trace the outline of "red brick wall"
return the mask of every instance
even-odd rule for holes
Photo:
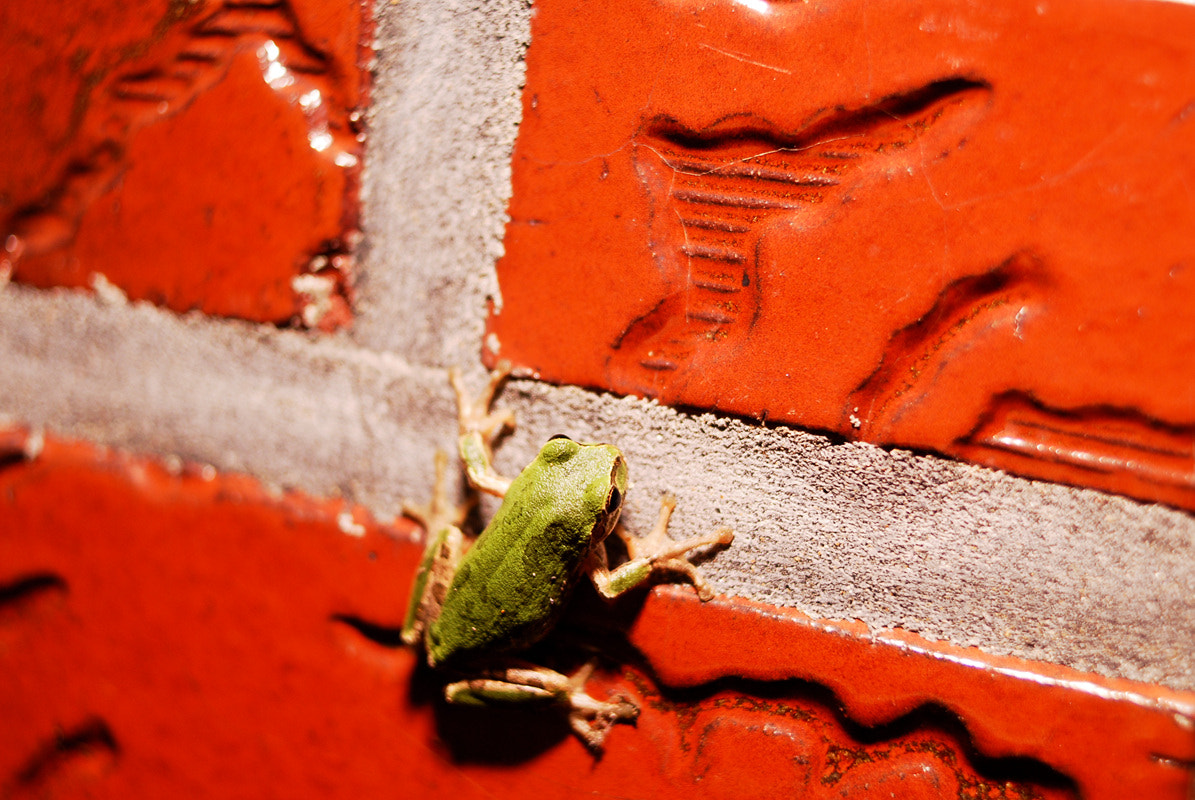
[[[1195,503],[1192,347],[1195,11],[1179,4],[1130,2],[1003,3],[986,9],[941,0],[887,8],[864,3],[544,3],[536,7],[506,235],[484,358],[506,357],[541,378],[938,454],[1191,511]],[[106,435],[30,430],[27,407],[0,408],[0,796],[463,796],[1187,798],[1195,762],[1195,694],[1083,672],[725,597],[700,605],[686,589],[657,588],[609,608],[585,591],[544,657],[566,670],[599,650],[594,696],[628,695],[642,710],[637,726],[618,726],[597,758],[550,711],[453,709],[438,699],[441,682],[397,636],[421,535],[407,519],[384,522],[340,496],[373,496],[347,468],[318,499],[186,457],[213,419],[171,419],[160,436],[171,446],[135,454],[90,443],[135,425],[137,403],[115,391],[94,412]],[[384,303],[354,305],[371,11],[355,2],[40,4],[18,0],[0,7],[0,105],[8,124],[0,145],[0,272],[19,294],[90,286],[131,327],[144,323],[121,299],[144,300],[245,343],[274,339],[277,327],[343,332],[284,341],[317,364],[390,359],[346,337],[356,312],[389,313]],[[425,429],[450,421],[443,407],[411,400],[397,410]],[[364,379],[321,413],[370,415]],[[249,422],[278,440],[311,442],[265,413]],[[90,362],[112,357],[81,328],[79,354]],[[146,381],[128,394],[166,393],[144,352]],[[69,407],[72,369],[47,358]],[[313,367],[303,381],[331,380]]]

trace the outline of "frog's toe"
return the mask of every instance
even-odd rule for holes
[[[609,732],[614,725],[623,722],[635,725],[640,709],[625,697],[620,696],[617,700],[610,702],[601,702],[585,694],[575,695],[569,698],[572,706],[569,716],[570,726],[592,751],[600,751]]]
[[[607,704],[611,707],[612,722],[625,721],[632,725],[636,724],[640,711],[639,707],[632,703],[629,698],[619,694],[617,702]]]

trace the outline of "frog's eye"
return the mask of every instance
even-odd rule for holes
[[[622,501],[621,494],[617,486],[611,486],[610,493],[607,499],[605,509],[606,513],[611,514],[618,510]]]
[[[572,441],[570,437],[564,434],[557,434],[550,437],[548,441],[559,439],[564,439],[570,441]]]
[[[558,437],[554,436],[541,448],[540,457],[548,462],[559,463],[569,460],[581,447],[567,437]]]

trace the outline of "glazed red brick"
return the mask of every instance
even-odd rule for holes
[[[59,5],[13,0],[0,7],[0,36],[6,56],[0,75],[0,111],[7,123],[0,147],[0,258],[16,280],[43,287],[114,284],[133,299],[145,299],[173,308],[275,323],[297,322],[329,329],[347,323],[352,241],[357,225],[356,187],[361,151],[355,118],[365,98],[366,76],[358,57],[366,25],[362,3],[301,0],[267,2],[127,3],[99,0]]]
[[[637,727],[618,726],[600,759],[593,759],[551,712],[486,712],[445,706],[435,699],[439,683],[397,638],[407,587],[421,549],[406,524],[384,529],[339,503],[268,494],[249,479],[185,467],[172,473],[156,463],[51,439],[33,461],[22,460],[22,437],[10,432],[4,439],[0,489],[0,754],[0,789],[6,797],[253,796],[655,797],[1186,798],[1195,756],[1195,697],[929,643],[904,633],[870,634],[859,625],[811,621],[794,613],[723,599],[702,605],[687,589],[661,589],[608,610],[594,595],[582,596],[567,629],[543,654],[564,666],[588,657],[578,642],[600,643],[604,659],[591,691],[628,694],[643,708]]]
[[[878,5],[860,0],[815,4],[774,0],[654,3],[641,0],[596,4],[547,0],[536,5],[504,258],[498,264],[502,303],[491,315],[488,359],[507,357],[544,378],[837,433],[852,439],[931,450],[1027,474],[1195,508],[1195,360],[1195,210],[1188,187],[1195,184],[1195,9],[1183,4],[1121,0],[1019,0],[990,4],[943,0]]]

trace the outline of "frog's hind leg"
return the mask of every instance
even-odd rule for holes
[[[415,576],[401,633],[404,642],[413,645],[419,642],[429,621],[436,618],[465,548],[464,537],[460,527],[472,504],[456,505],[448,499],[446,483],[447,455],[442,451],[436,451],[436,477],[431,501],[424,506],[403,502],[403,513],[419,522],[425,531],[426,541],[424,552]]]
[[[591,750],[599,751],[612,726],[620,722],[634,723],[640,710],[622,696],[613,701],[601,701],[587,694],[584,686],[595,667],[591,661],[570,677],[550,669],[528,666],[486,671],[482,677],[455,682],[445,687],[445,698],[452,703],[489,706],[497,703],[528,702],[549,703],[567,708],[570,727]]]

